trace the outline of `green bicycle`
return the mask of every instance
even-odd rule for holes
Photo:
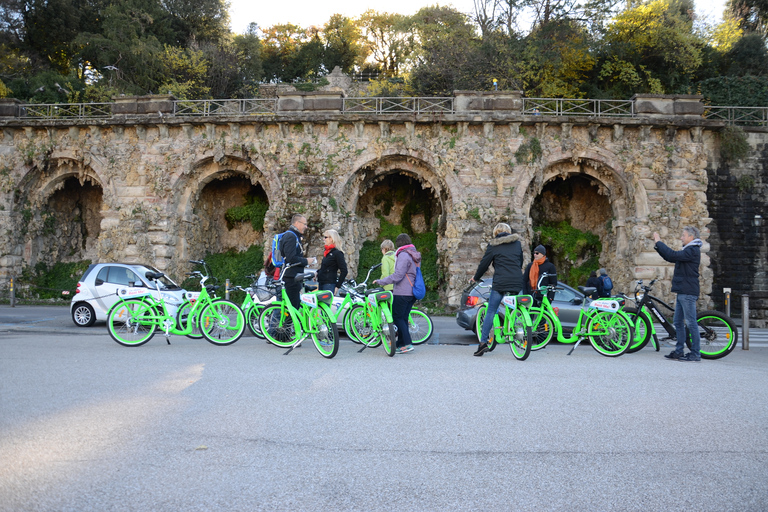
[[[362,351],[369,347],[374,348],[383,343],[387,356],[394,356],[396,349],[396,330],[393,322],[391,305],[393,296],[391,291],[387,291],[382,288],[378,288],[368,291],[364,304],[354,306],[348,314],[349,323],[351,334],[364,345],[358,352]]]
[[[244,301],[240,307],[245,316],[247,325],[252,334],[256,337],[262,339],[267,339],[260,327],[259,320],[261,314],[266,306],[274,302],[276,297],[276,290],[273,284],[258,284],[256,275],[250,275],[245,277],[252,279],[252,284],[247,287],[235,286],[234,289],[245,292]]]
[[[543,295],[541,306],[532,306],[529,311],[533,327],[533,351],[543,348],[553,339],[564,344],[575,344],[567,355],[571,355],[576,348],[584,339],[588,339],[597,352],[607,357],[615,357],[623,354],[629,347],[633,339],[632,323],[621,310],[623,300],[602,299],[592,301],[589,306],[580,310],[577,323],[570,337],[564,336],[562,326],[557,315],[548,298],[547,293],[557,290],[556,285],[541,286],[542,280],[552,275],[546,273],[541,276],[536,290]],[[583,289],[585,294],[595,290]]]
[[[533,338],[533,327],[529,309],[533,302],[531,295],[506,295],[501,299],[504,310],[501,320],[498,313],[494,316],[493,327],[488,347],[490,352],[494,350],[497,344],[508,343],[515,358],[522,361],[526,360],[530,356]],[[488,307],[487,301],[478,311],[476,322],[476,328],[478,339],[481,343],[482,328]]]
[[[163,332],[169,345],[171,334],[195,337],[197,331],[208,341],[215,345],[229,345],[236,342],[243,334],[245,327],[244,315],[237,305],[229,301],[211,298],[205,286],[206,276],[199,272],[187,274],[201,278],[202,292],[185,292],[185,301],[179,308],[175,316],[169,314],[157,280],[163,277],[164,273],[146,272],[146,278],[156,283],[156,290],[137,287],[124,287],[117,290],[119,300],[110,310],[107,317],[107,325],[110,336],[118,343],[125,346],[139,346],[148,342],[158,329]],[[197,264],[204,264],[204,261],[190,261]]]
[[[332,358],[338,353],[339,341],[338,330],[332,316],[330,306],[333,299],[333,293],[326,291],[316,291],[302,294],[299,310],[294,308],[285,290],[284,275],[286,271],[294,265],[285,264],[276,285],[276,291],[280,299],[265,307],[261,313],[258,321],[260,329],[268,341],[277,346],[287,349],[285,356],[301,344],[307,337],[311,337],[318,352],[325,358]],[[315,274],[310,272],[298,274],[294,277],[297,282],[310,278]]]

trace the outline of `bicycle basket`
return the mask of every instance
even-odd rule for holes
[[[273,295],[274,297],[274,292],[270,289],[266,287],[260,286],[256,286],[255,290],[257,298],[261,301],[265,301],[269,300]]]

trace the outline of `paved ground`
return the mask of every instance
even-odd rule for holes
[[[450,317],[437,321],[440,345],[422,345],[409,354],[388,358],[380,348],[357,353],[358,346],[344,339],[337,358],[325,360],[308,344],[288,355],[250,336],[227,348],[176,336],[169,347],[160,335],[142,347],[125,348],[110,340],[103,325],[85,330],[65,323],[58,308],[30,309],[0,307],[0,511],[52,510],[324,510],[662,510],[679,511],[768,510],[768,348],[737,349],[724,359],[696,364],[667,361],[649,349],[615,359],[602,357],[585,344],[568,357],[566,346],[552,346],[519,363],[504,346],[481,358],[472,358],[471,336],[458,330]]]

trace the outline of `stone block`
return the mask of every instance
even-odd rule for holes
[[[18,117],[23,109],[23,102],[19,100],[12,98],[0,98],[0,117]]]
[[[174,102],[176,98],[172,95],[168,94],[169,95],[153,95],[141,96],[137,98],[137,113],[149,115],[172,114],[174,111]]]
[[[638,266],[657,266],[666,264],[659,254],[654,251],[652,252],[643,252],[638,254],[635,258],[635,264]]]
[[[653,94],[636,94],[631,98],[635,103],[635,112],[640,115],[659,116],[669,116],[674,115],[674,96]]]
[[[653,279],[657,276],[658,272],[657,267],[653,266],[640,266],[634,268],[634,279]]]
[[[705,107],[702,102],[703,96],[699,95],[679,95],[674,97],[674,115],[687,115],[700,116],[704,113]]]
[[[118,97],[113,97],[114,105],[113,103],[112,110],[113,114],[120,115],[133,114],[137,114],[137,102],[138,96],[120,96]]]
[[[294,111],[300,111],[304,109],[304,97],[299,93],[291,93],[287,94],[281,95],[278,97],[277,112]]]

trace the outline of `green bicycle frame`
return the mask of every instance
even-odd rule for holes
[[[349,321],[353,333],[363,346],[358,352],[362,351],[369,347],[375,347],[383,342],[387,354],[391,356],[395,354],[395,332],[393,321],[391,305],[393,298],[392,292],[381,289],[371,291],[366,297],[363,307],[350,311],[350,315],[359,314],[361,318],[351,317]]]

